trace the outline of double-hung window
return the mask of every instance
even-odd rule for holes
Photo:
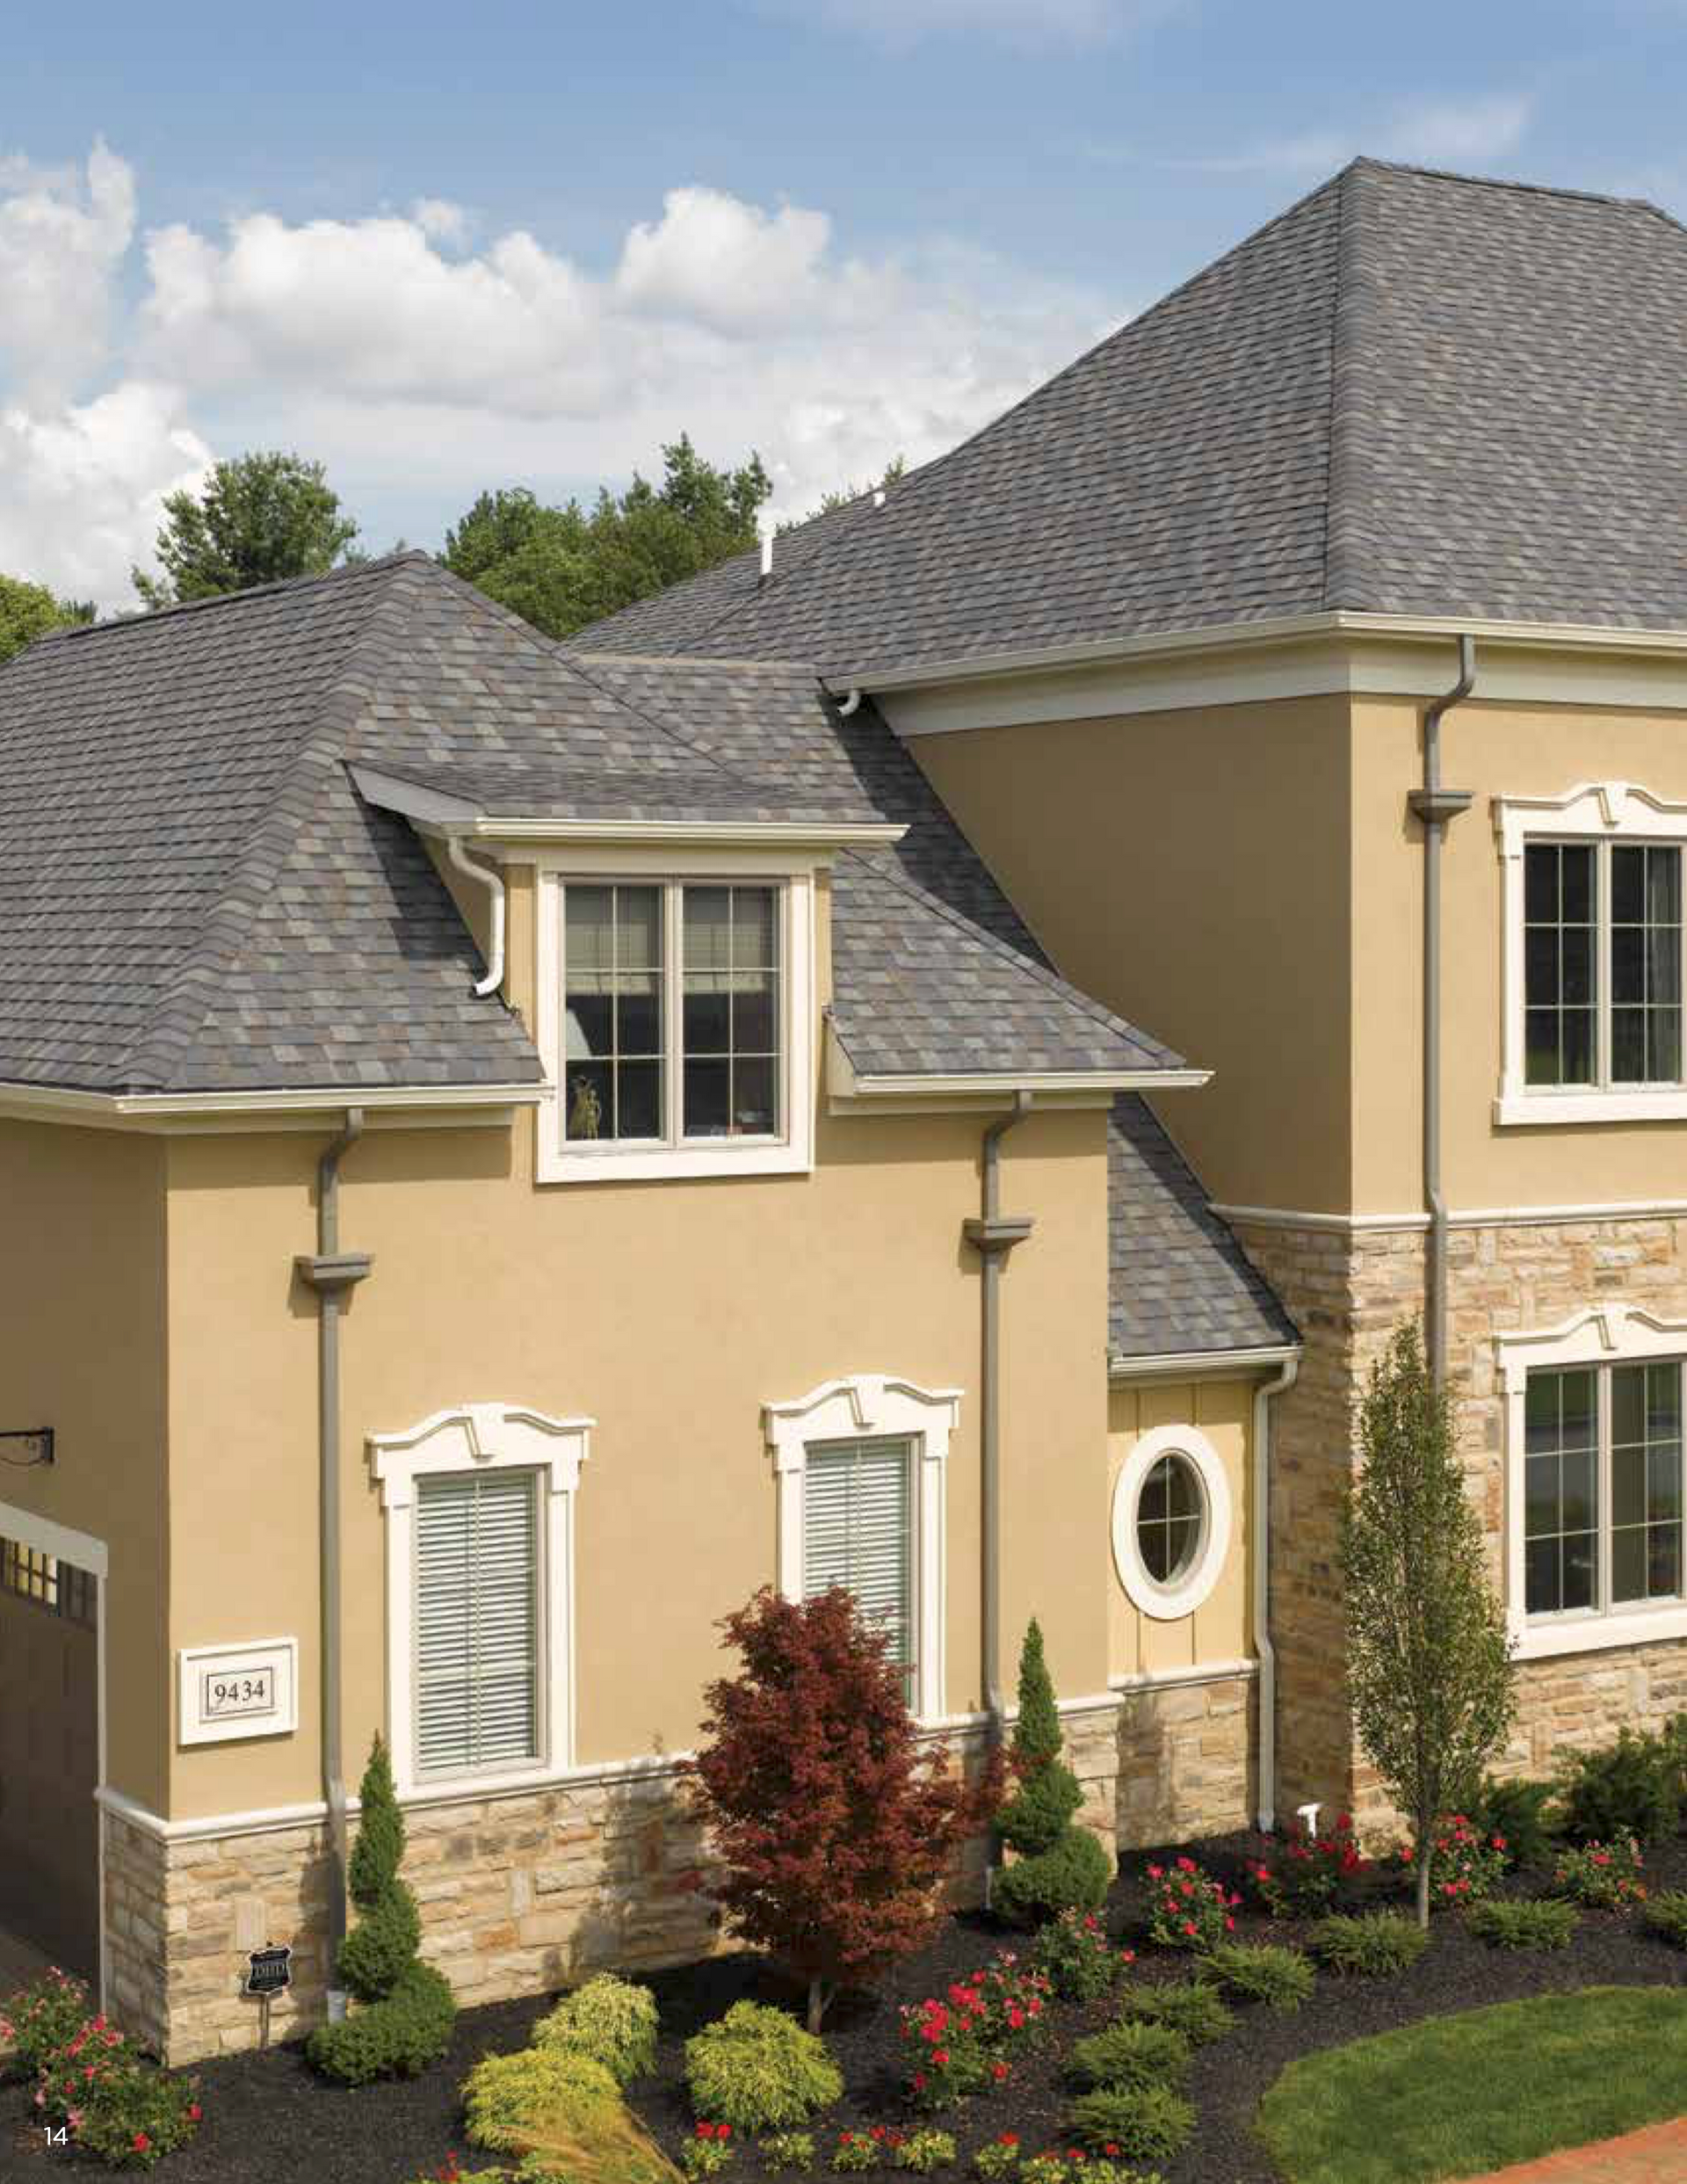
[[[853,1595],[864,1618],[886,1635],[890,1658],[902,1668],[905,1694],[913,1704],[917,1687],[916,1650],[913,1444],[907,1439],[882,1437],[809,1448],[803,1493],[803,1593],[810,1598],[840,1585]]]
[[[556,877],[553,990],[556,1027],[553,1054],[559,1097],[545,1175],[654,1175],[800,1168],[807,1165],[808,945],[811,890],[807,875],[704,879]]]
[[[496,1469],[484,1473],[438,1475],[418,1480],[416,1507],[414,1633],[416,1768],[418,1777],[479,1774],[531,1764],[542,1756],[541,1609],[538,1476],[528,1470]]]

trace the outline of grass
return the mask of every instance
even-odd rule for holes
[[[1291,2184],[1441,2184],[1674,2118],[1687,2103],[1687,1991],[1674,1988],[1595,1987],[1441,2017],[1307,2057],[1288,2066],[1261,2102],[1257,2126],[1281,2175]]]

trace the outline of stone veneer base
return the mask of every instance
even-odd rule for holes
[[[422,1910],[424,1955],[447,1976],[462,2006],[553,1991],[601,1968],[649,1969],[691,1961],[724,1947],[717,1912],[698,1883],[705,1878],[703,1843],[669,1772],[614,1775],[525,1794],[408,1808],[405,1874]],[[320,2022],[325,2012],[325,1870],[321,1823],[171,1837],[108,1807],[105,1814],[108,1999],[117,2019],[173,2065],[257,2045],[264,2029],[259,2005],[241,1992],[247,1951],[273,1942],[293,1947],[293,1986],[271,2004],[268,2038],[278,2042]],[[1249,1809],[1251,1715],[1249,1678],[1131,1691],[1063,1714],[1068,1758],[1085,1792],[1080,1819],[1111,1848],[1196,1836],[1245,1825]],[[960,1861],[949,1892],[957,1905],[981,1900],[986,1861],[981,1840]],[[947,1739],[962,1763],[981,1753],[981,1731],[969,1726]]]

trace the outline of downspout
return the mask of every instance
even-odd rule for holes
[[[1272,1400],[1293,1387],[1299,1373],[1299,1356],[1287,1358],[1275,1378],[1259,1384],[1255,1392],[1253,1419],[1252,1592],[1255,1651],[1256,1657],[1258,1830],[1270,1834],[1274,1825],[1276,1695],[1276,1653],[1271,1629],[1271,1522]]]
[[[499,990],[504,980],[506,914],[506,890],[500,873],[469,858],[455,833],[443,835],[448,863],[458,872],[489,891],[490,913],[489,946],[485,958],[485,974],[474,986],[475,996],[483,998]]]
[[[1441,853],[1446,824],[1470,806],[1471,792],[1447,789],[1441,786],[1439,730],[1444,715],[1470,694],[1476,676],[1475,639],[1466,634],[1459,637],[1459,677],[1452,689],[1429,707],[1423,721],[1423,785],[1408,795],[1408,805],[1423,829],[1423,1194],[1430,1218],[1426,1280],[1426,1346],[1433,1385],[1444,1389],[1446,1379],[1447,1214],[1441,1178]]]
[[[328,1825],[328,2007],[331,2021],[345,2015],[346,1996],[336,1983],[338,1952],[346,1930],[347,1824],[342,1725],[342,1564],[340,1450],[340,1316],[343,1294],[370,1273],[373,1261],[365,1253],[341,1252],[338,1231],[338,1186],[341,1159],[364,1132],[364,1110],[351,1106],[343,1129],[322,1151],[318,1166],[316,1254],[294,1259],[298,1276],[317,1293],[319,1303],[319,1469],[321,1718],[322,1777]]]
[[[1001,1745],[1006,1716],[1000,1678],[1000,1280],[1006,1256],[1032,1233],[1032,1219],[1000,1214],[999,1167],[1001,1139],[1030,1112],[1033,1095],[1023,1089],[1015,1092],[1012,1108],[987,1126],[981,1143],[981,1215],[964,1223],[964,1237],[981,1255],[981,1640],[983,1694],[992,1748]],[[992,1856],[1000,1850],[992,1839]]]

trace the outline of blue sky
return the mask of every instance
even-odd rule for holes
[[[685,424],[720,459],[761,446],[788,512],[899,452],[930,456],[1361,150],[1656,200],[1687,212],[1687,0],[1559,0],[1406,8],[1201,0],[696,0],[692,5],[296,2],[282,14],[172,0],[150,11],[84,0],[69,36],[39,13],[10,25],[0,103],[0,565],[118,603],[167,489],[244,445],[292,445],[322,456],[377,548],[400,535],[431,545],[480,484],[523,480],[554,495],[620,478]]]

